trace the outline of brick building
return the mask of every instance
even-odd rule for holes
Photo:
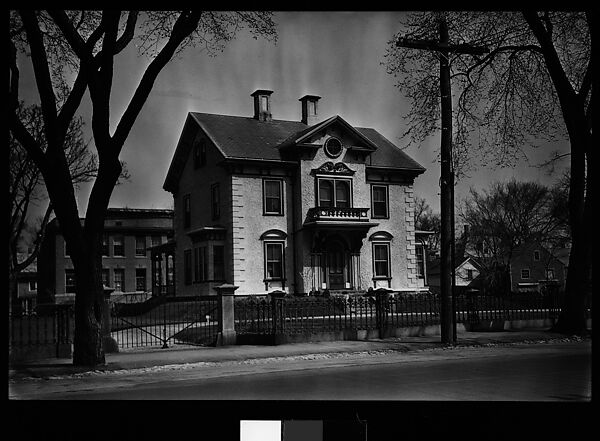
[[[426,170],[374,129],[354,127],[337,114],[322,120],[318,114],[318,96],[307,95],[299,99],[300,121],[277,120],[272,117],[271,90],[258,90],[253,93],[254,117],[246,117],[189,112],[163,187],[174,196],[174,224],[176,247],[176,281],[178,294],[213,294],[215,286],[227,282],[240,287],[235,293],[263,293],[278,290],[294,293],[314,293],[325,289],[336,291],[357,291],[380,287],[410,291],[424,287],[423,272],[416,251],[413,181]]]
[[[152,264],[150,248],[164,244],[173,236],[173,211],[166,209],[145,209],[109,208],[106,215],[103,240],[102,260],[103,284],[114,288],[116,292],[146,292],[152,290]],[[75,291],[75,283],[73,265],[56,217],[48,225],[38,260],[38,291],[39,301],[52,303],[72,300],[72,295]],[[160,283],[160,279],[154,282]]]

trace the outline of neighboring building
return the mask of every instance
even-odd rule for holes
[[[510,263],[510,277],[511,291],[515,292],[534,291],[540,291],[544,286],[551,285],[564,289],[566,278],[566,267],[559,257],[554,255],[541,245],[536,243],[530,243],[519,246],[513,251]]]
[[[37,303],[37,261],[35,261],[17,275],[17,305],[12,305],[12,310],[21,314],[29,314],[33,312]],[[27,255],[19,253],[18,261],[21,262],[26,259]]]
[[[264,293],[279,289],[291,293],[313,293],[324,290],[356,291],[384,287],[399,291],[412,291],[424,288],[424,277],[419,278],[415,239],[413,181],[426,170],[374,129],[354,127],[338,115],[319,121],[318,96],[306,95],[300,99],[301,122],[272,119],[271,91],[257,90],[251,95],[254,99],[254,117],[231,116],[190,112],[187,117],[164,184],[165,189],[173,194],[175,211],[176,271],[177,294],[215,294],[214,287],[226,282],[240,287],[235,293]]]
[[[152,265],[150,248],[164,244],[173,236],[173,210],[163,209],[146,209],[108,208],[104,228],[102,256],[103,285],[114,288],[116,292],[146,292],[152,290]],[[75,280],[73,266],[65,241],[60,231],[58,221],[55,217],[48,225],[38,260],[38,290],[40,302],[61,303],[65,297],[69,302],[75,291]]]
[[[476,291],[480,289],[478,276],[480,275],[481,267],[475,258],[467,255],[459,258],[455,268],[455,285],[458,289],[457,292]],[[439,293],[441,284],[440,282],[441,276],[440,259],[437,258],[429,263],[428,278],[428,284],[431,290]]]
[[[555,286],[562,290],[565,286],[566,276],[566,266],[563,260],[568,261],[568,252],[565,256],[564,250],[558,250],[553,254],[538,243],[528,243],[515,248],[512,253],[509,263],[508,279],[503,275],[505,289],[514,292],[529,292],[534,291],[539,292],[546,286]],[[478,291],[487,289],[486,283],[480,275],[485,272],[485,265],[491,267],[493,259],[489,256],[475,257],[467,253],[461,254],[464,250],[459,243],[457,247],[457,255],[461,256],[458,260],[455,271],[455,283],[459,290]],[[428,278],[428,284],[433,291],[439,290],[440,284],[440,262],[438,258],[429,263]],[[506,268],[505,263],[499,268]]]

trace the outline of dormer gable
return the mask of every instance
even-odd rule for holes
[[[360,154],[369,154],[377,150],[377,146],[368,138],[338,115],[336,115],[320,123],[310,127],[290,137],[279,146],[280,151],[288,153],[305,149],[318,149],[323,148],[326,154],[331,158],[336,158],[342,155],[343,151],[350,151]]]

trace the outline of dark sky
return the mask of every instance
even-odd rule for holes
[[[407,103],[382,64],[387,43],[400,28],[399,21],[403,12],[286,12],[276,12],[274,18],[278,26],[278,42],[274,44],[263,39],[254,40],[244,31],[214,58],[196,48],[188,49],[162,71],[122,151],[121,159],[126,161],[131,177],[130,181],[115,188],[110,203],[110,207],[151,208],[172,208],[172,195],[161,189],[187,114],[191,111],[252,117],[253,110],[251,93],[258,88],[273,90],[272,111],[274,119],[300,120],[300,97],[306,94],[320,95],[319,114],[324,119],[337,114],[353,125],[374,128],[399,147],[407,145],[400,137],[406,129],[403,119],[408,109]],[[131,49],[117,60],[112,97],[112,121],[117,121],[134,91],[148,61]],[[439,147],[439,136],[433,136],[428,142],[405,151],[428,170],[415,181],[415,195],[425,198],[434,211],[439,211],[439,165],[436,161],[436,151]],[[506,180],[513,176],[521,180],[534,180],[549,185],[557,179],[559,172],[549,175],[523,161],[515,168],[497,170],[482,168],[460,183],[456,189],[456,200],[466,195],[469,187],[481,188],[496,180]],[[529,162],[535,164],[545,160],[552,149],[543,147],[531,151]],[[90,185],[81,187],[78,196],[80,215],[85,213]],[[81,113],[89,121],[91,115],[88,101],[83,102]],[[22,66],[22,91],[27,89],[27,67]]]

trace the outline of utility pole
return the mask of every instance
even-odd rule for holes
[[[448,28],[444,15],[439,16],[439,40],[418,40],[406,38],[399,38],[395,46],[415,49],[435,51],[439,54],[440,66],[441,126],[441,147],[440,194],[441,228],[440,248],[441,256],[440,266],[441,310],[440,316],[441,338],[442,343],[451,344],[456,343],[456,328],[454,298],[454,247],[454,174],[452,154],[452,104],[449,57],[451,53],[481,55],[490,51],[484,47],[476,47],[469,44],[450,45],[449,40]]]

